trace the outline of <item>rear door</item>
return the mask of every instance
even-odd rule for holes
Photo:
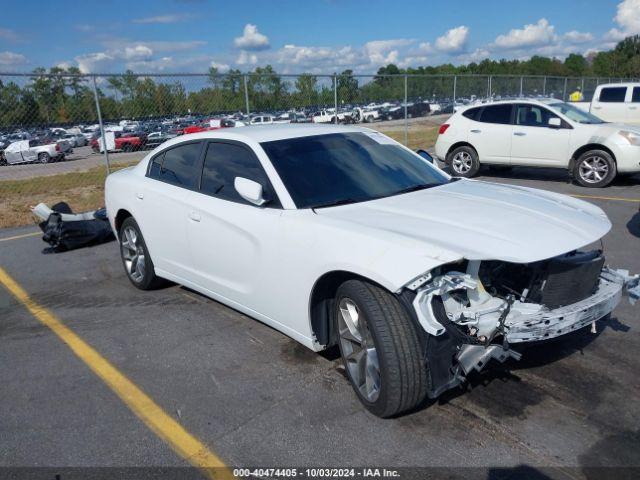
[[[482,108],[476,117],[475,121],[469,122],[468,140],[478,152],[480,162],[495,164],[509,164],[510,160],[513,125],[511,124],[512,118],[512,109],[513,105],[509,103],[489,105]]]
[[[592,113],[606,121],[611,122],[618,122],[623,123],[627,121],[628,105],[624,102],[626,101],[628,86],[609,86],[601,88],[598,98],[594,98],[592,104]]]
[[[554,113],[542,106],[534,104],[516,104],[515,109],[513,136],[511,151],[511,164],[516,165],[542,166],[554,167],[567,165],[569,158],[569,143],[572,131],[571,126],[564,122]],[[558,118],[561,122],[561,128],[549,127],[549,120],[553,118]]]
[[[192,279],[193,272],[186,232],[187,217],[190,211],[187,204],[190,192],[197,187],[201,165],[203,141],[193,141],[178,144],[167,149],[154,156],[149,163],[146,178],[139,184],[134,192],[136,207],[134,214],[143,234],[156,268],[188,280]]]

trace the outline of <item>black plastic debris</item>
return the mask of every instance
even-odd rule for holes
[[[108,221],[105,208],[94,211],[74,214],[68,204],[63,201],[49,208],[42,204],[33,209],[34,214],[45,220],[38,224],[44,234],[42,239],[51,246],[44,249],[42,253],[58,253],[100,244],[116,240]]]

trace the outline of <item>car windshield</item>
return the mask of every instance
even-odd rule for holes
[[[554,110],[566,116],[573,121],[583,124],[600,124],[605,123],[603,120],[596,116],[567,103],[561,102],[549,104],[548,106]]]
[[[346,133],[319,135],[266,142],[261,144],[298,208],[317,208],[366,201],[441,185],[450,181],[447,177],[419,156],[399,146],[383,135],[375,132],[368,133]]]

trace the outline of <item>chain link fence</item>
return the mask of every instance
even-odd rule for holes
[[[268,72],[248,74],[141,74],[101,75],[0,74],[0,228],[32,223],[29,206],[42,202],[51,204],[66,200],[76,212],[102,207],[104,179],[109,172],[137,163],[148,151],[175,136],[224,127],[305,122],[354,124],[363,123],[413,148],[429,148],[435,143],[438,127],[458,106],[500,98],[547,97],[565,99],[580,86],[586,101],[590,100],[597,85],[623,80],[608,78],[572,78],[544,76],[418,75],[353,75],[349,71],[336,75],[280,75]]]

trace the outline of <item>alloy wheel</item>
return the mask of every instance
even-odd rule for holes
[[[141,237],[133,227],[129,226],[123,230],[123,234],[121,240],[121,249],[127,273],[134,282],[140,282],[144,279],[145,273],[145,251],[141,241]]]
[[[369,402],[375,402],[380,394],[381,381],[378,357],[374,342],[364,316],[360,312],[355,302],[349,298],[341,298],[339,305],[338,325],[341,348],[351,379],[362,396]]]
[[[581,179],[588,183],[593,184],[601,182],[602,180],[606,178],[609,172],[609,164],[603,157],[596,155],[588,157],[581,162],[579,168],[579,174]]]
[[[452,160],[452,167],[455,172],[459,174],[465,174],[469,172],[472,168],[473,160],[471,156],[468,152],[463,151],[456,153]]]

